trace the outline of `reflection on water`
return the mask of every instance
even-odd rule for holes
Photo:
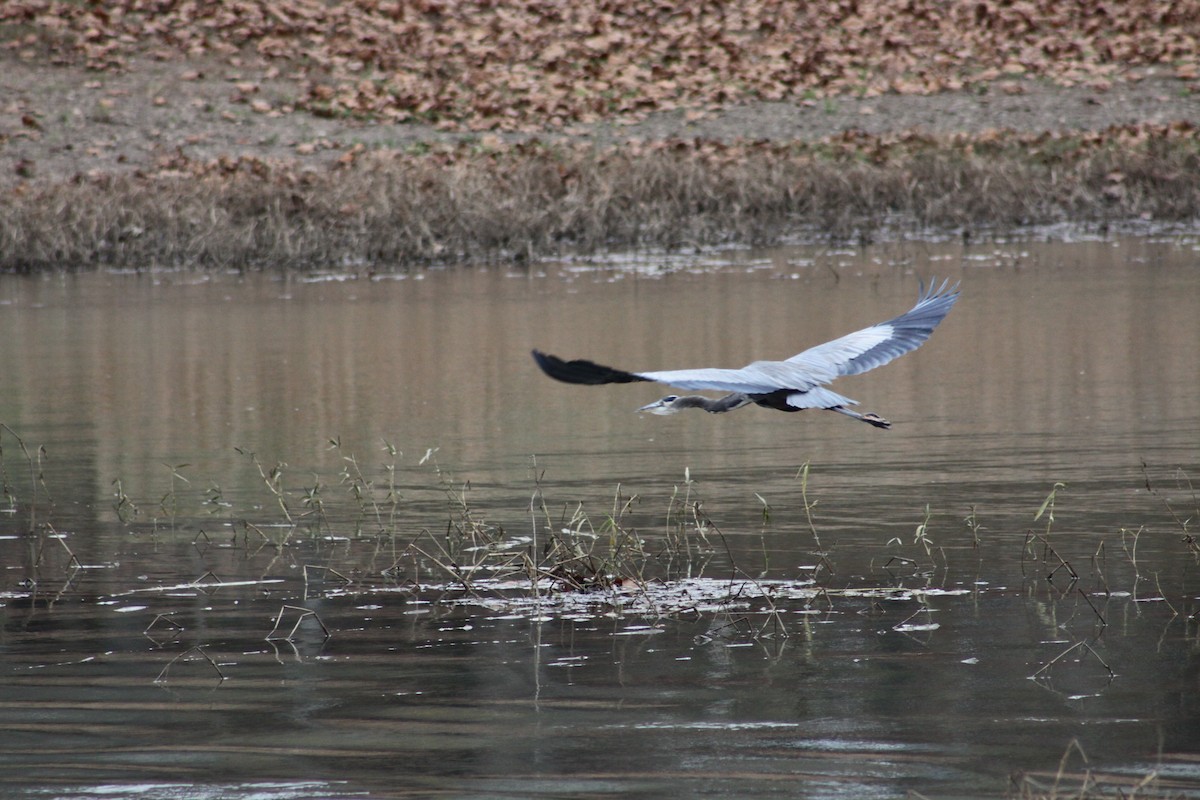
[[[1200,253],[1192,241],[1129,241],[975,246],[895,244],[856,250],[801,249],[338,280],[272,276],[90,275],[0,279],[0,442],[6,499],[0,521],[4,629],[0,645],[0,781],[8,794],[90,798],[137,790],[142,797],[515,796],[745,796],[870,797],[1002,795],[1018,769],[1051,784],[1063,753],[1077,739],[1096,773],[1131,786],[1157,767],[1160,788],[1200,797],[1195,611],[1197,497],[1200,364]],[[895,423],[884,432],[823,412],[638,417],[632,410],[664,393],[652,385],[573,387],[543,379],[527,354],[532,347],[634,369],[732,365],[785,356],[910,308],[920,274],[962,279],[964,298],[921,351],[835,387]],[[461,586],[403,553],[415,536],[437,561],[437,538],[473,523],[497,538],[486,557],[524,552],[572,521],[603,548],[620,533],[644,541],[651,568],[678,581],[611,586],[592,601]],[[281,621],[290,638],[265,640],[286,605],[317,612]],[[689,528],[685,550],[667,565],[673,525]],[[1035,521],[1055,483],[1066,484]],[[374,504],[354,497],[370,481]]]

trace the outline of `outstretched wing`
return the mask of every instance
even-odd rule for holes
[[[926,291],[923,286],[917,304],[907,312],[897,317],[803,351],[784,362],[801,366],[818,374],[833,372],[833,377],[859,374],[883,365],[906,353],[916,349],[926,341],[936,326],[943,320],[959,297],[958,283],[951,287],[946,279],[939,287],[934,280]]]
[[[534,349],[531,354],[539,366],[549,377],[568,383],[590,385],[644,381],[656,382],[687,390],[708,390],[747,394],[765,394],[784,388],[794,390],[806,390],[833,379],[837,374],[827,369],[814,371],[789,362],[757,362],[740,369],[704,368],[633,373],[581,359],[567,361]]]
[[[882,365],[920,346],[946,315],[958,297],[957,285],[950,288],[945,280],[940,287],[922,291],[917,304],[903,315],[807,350],[785,361],[758,361],[739,369],[706,368],[633,373],[581,359],[569,361],[535,350],[532,357],[548,376],[567,383],[590,385],[652,381],[687,390],[707,390],[763,396],[785,389],[796,393],[787,399],[787,404],[795,408],[823,407],[854,402],[831,392],[824,394],[811,391],[843,375],[854,375]]]

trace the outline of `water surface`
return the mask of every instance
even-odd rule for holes
[[[1018,771],[1049,784],[1073,741],[1104,781],[1135,783],[1157,768],[1159,788],[1200,796],[1196,663],[1196,494],[1200,432],[1200,251],[1190,238],[984,244],[911,244],[629,257],[517,267],[352,277],[166,273],[38,276],[0,279],[0,443],[9,496],[0,519],[1,596],[0,783],[26,796],[261,797],[528,796],[931,797],[1003,796]],[[647,384],[577,388],[543,378],[527,354],[532,347],[636,370],[717,365],[780,357],[907,310],[924,276],[960,279],[964,297],[922,350],[834,387],[894,422],[887,432],[823,411],[639,416],[632,411],[669,390]],[[591,596],[479,584],[470,592],[404,548],[415,539],[430,556],[465,530],[515,554],[539,552],[562,527],[595,535],[599,553],[620,535],[645,541],[644,574]],[[811,526],[797,475],[807,463]],[[1086,765],[1073,749],[1067,766],[1077,779]],[[284,637],[265,641],[281,612]],[[1036,512],[1059,482],[1053,506]]]

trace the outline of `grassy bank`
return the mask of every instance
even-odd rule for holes
[[[17,272],[102,267],[293,268],[384,267],[542,257],[571,249],[702,246],[726,242],[765,244],[793,238],[867,239],[885,229],[977,233],[1064,221],[1099,225],[1126,220],[1188,222],[1200,215],[1200,141],[1191,125],[1116,127],[1098,133],[869,136],[853,132],[816,142],[725,144],[692,140],[606,147],[472,142],[429,146],[415,151],[352,150],[334,170],[302,171],[292,162],[242,158],[200,162],[178,157],[137,173],[21,183],[0,210],[0,270]]]
[[[0,271],[101,267],[374,268],[543,256],[566,250],[770,242],[798,237],[869,238],[882,228],[978,232],[1053,222],[1193,221],[1197,214],[1196,131],[1200,72],[1194,24],[1200,1],[1056,2],[742,3],[489,2],[478,0],[430,3],[220,0],[190,2],[13,0],[0,6],[0,92],[11,97],[0,121],[0,153],[12,165],[0,178]]]

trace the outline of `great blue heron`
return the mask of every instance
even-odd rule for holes
[[[590,385],[651,381],[689,390],[711,390],[731,393],[716,399],[695,395],[669,395],[637,410],[658,414],[672,414],[686,408],[701,408],[712,413],[723,413],[751,404],[788,412],[812,408],[831,410],[884,429],[892,424],[874,413],[861,414],[847,408],[858,403],[825,387],[837,377],[859,374],[875,368],[919,347],[949,312],[959,296],[958,285],[950,286],[948,279],[939,286],[932,281],[927,291],[922,283],[917,303],[907,313],[804,351],[784,361],[756,361],[740,369],[707,368],[646,372],[628,372],[585,360],[566,361],[534,349],[532,356],[546,375],[567,383]]]

